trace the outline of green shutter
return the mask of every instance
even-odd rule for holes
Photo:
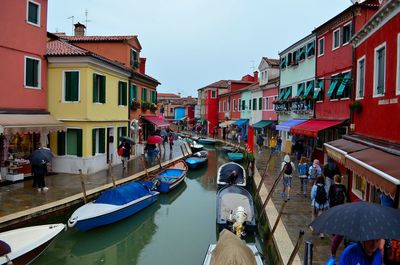
[[[32,76],[33,80],[33,87],[38,87],[39,85],[39,61],[35,60],[32,60],[33,68],[33,78]]]
[[[122,136],[127,136],[127,127],[121,127],[122,131],[120,132],[122,132]]]
[[[97,129],[92,129],[92,155],[95,156],[96,152],[96,133]]]
[[[82,152],[83,148],[82,143],[83,145],[82,136],[82,129],[78,129],[76,130],[77,132],[77,155],[78,157],[82,157]]]
[[[126,106],[127,104],[127,84],[128,83],[124,82],[122,84],[122,105]]]
[[[259,110],[262,110],[262,98],[259,98]]]
[[[122,82],[118,82],[118,105],[122,105]]]
[[[299,88],[298,86],[297,96],[300,96],[302,92],[304,87],[304,83],[303,83],[301,84],[300,84]]]
[[[97,74],[93,74],[93,102],[99,102],[98,97],[99,97],[98,92],[98,87],[97,89],[98,85]]]
[[[283,97],[285,93],[284,89],[281,89],[281,91],[279,95],[279,98],[277,99],[281,100]]]
[[[99,131],[99,153],[105,153],[105,128],[100,128]]]
[[[101,76],[101,80],[100,95],[100,102],[102,103],[106,103],[106,76]]]
[[[32,59],[26,58],[26,70],[25,77],[26,75],[25,85],[28,86],[34,86],[34,71],[33,67],[34,67]]]
[[[338,81],[339,80],[331,80],[331,83],[328,90],[327,96],[330,97],[331,97],[334,90]]]
[[[291,87],[289,87],[289,88],[285,95],[283,99],[285,100],[288,99],[291,94]]]
[[[35,4],[31,2],[29,2],[28,9],[28,21],[35,24],[38,24],[38,9],[39,11],[38,5]]]
[[[310,92],[313,88],[313,81],[311,81],[310,83],[309,81],[307,88],[304,93],[303,96],[306,97]]]
[[[72,78],[71,83],[72,87],[71,88],[71,100],[74,101],[78,101],[79,99],[79,72],[77,71],[71,73]]]
[[[71,97],[72,91],[72,80],[71,72],[65,72],[65,90],[64,101],[72,101],[72,95]]]
[[[57,135],[57,154],[60,155],[65,155],[65,132],[58,132]]]

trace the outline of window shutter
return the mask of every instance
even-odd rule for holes
[[[71,91],[70,93],[71,97],[71,101],[78,101],[79,99],[79,72],[75,71],[77,72],[71,72],[71,77],[72,75],[71,82]]]
[[[35,4],[31,2],[29,2],[28,11],[28,20],[29,22],[37,24],[38,22],[38,6]]]
[[[26,70],[25,77],[26,75],[25,85],[28,86],[33,86],[33,60],[28,58],[26,58]]]
[[[35,60],[32,60],[33,68],[33,85],[34,87],[38,87],[39,85],[39,61]]]
[[[58,132],[57,135],[57,154],[60,155],[65,155],[65,132]]]
[[[118,105],[122,105],[122,82],[118,82]]]
[[[78,157],[82,157],[82,148],[83,150],[82,145],[83,144],[82,137],[82,129],[78,129],[76,130],[77,132],[77,155]]]
[[[123,82],[122,85],[122,105],[126,106],[127,104],[127,83]]]
[[[105,128],[100,128],[99,131],[99,153],[105,153]]]
[[[98,102],[98,87],[97,89],[98,85],[97,74],[93,74],[93,102]]]
[[[122,131],[121,132],[123,136],[127,136],[127,127],[121,127]]]
[[[65,72],[65,91],[64,100],[67,101],[72,101],[72,79],[71,72]]]
[[[100,102],[102,103],[106,103],[106,77],[104,76],[102,76],[101,79],[100,96]]]
[[[96,133],[97,129],[92,129],[92,155],[95,156],[96,152]]]

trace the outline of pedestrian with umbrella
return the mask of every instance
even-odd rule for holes
[[[130,156],[130,152],[131,146],[127,139],[123,139],[121,144],[119,145],[118,150],[119,150],[118,153],[121,154],[121,157],[123,169],[125,169],[127,166]]]
[[[42,147],[32,152],[31,157],[30,155],[30,160],[32,168],[32,172],[34,177],[34,186],[38,185],[38,191],[46,191],[49,189],[48,188],[45,184],[45,179],[44,179],[48,172],[47,169],[47,164],[51,161],[53,156],[50,150],[50,149]]]

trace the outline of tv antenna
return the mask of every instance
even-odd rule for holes
[[[92,20],[88,20],[88,9],[85,9],[85,27],[86,25],[85,35],[87,35],[88,23],[88,22],[92,22]]]
[[[71,16],[66,19],[71,19],[72,23],[72,31],[71,35],[74,35],[74,16]]]
[[[254,64],[254,60],[250,60],[251,65],[250,69],[251,68],[254,73],[255,68]]]

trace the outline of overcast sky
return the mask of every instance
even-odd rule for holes
[[[251,74],[257,69],[262,57],[278,58],[278,53],[309,34],[315,28],[336,15],[352,4],[349,0],[280,0],[276,1],[266,0],[112,0],[48,0],[48,32],[65,32],[72,35],[72,19],[66,19],[74,15],[74,22],[85,23],[85,9],[88,13],[87,35],[137,35],[142,46],[141,56],[147,58],[146,73],[160,81],[162,85],[158,87],[158,92],[182,93],[182,96],[197,96],[197,89],[222,79],[239,79],[246,74]]]

